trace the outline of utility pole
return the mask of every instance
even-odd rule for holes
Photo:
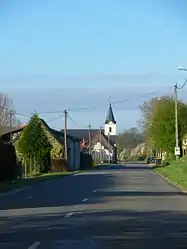
[[[174,89],[175,106],[175,141],[176,139],[175,150],[176,160],[179,159],[180,154],[179,139],[178,123],[178,104],[177,106],[178,102],[177,89],[177,87],[178,89],[177,84],[175,84]]]
[[[102,162],[102,127],[100,125],[100,162]]]
[[[91,125],[89,123],[89,153],[91,156]]]
[[[108,159],[109,164],[110,162],[110,132],[108,132],[108,152],[109,150]]]
[[[67,144],[67,114],[68,114],[66,110],[64,110],[64,117],[65,115],[64,122],[64,145],[65,155],[64,155],[66,160],[68,160],[68,153],[67,149],[68,151]]]
[[[175,129],[176,145],[175,149],[176,161],[179,158],[180,154],[181,150],[180,152],[179,142],[179,138],[178,125],[178,110],[177,105],[178,99],[177,92],[178,88],[179,90],[184,88],[187,83],[187,81],[186,79],[181,87],[178,87],[178,86],[176,83],[174,87],[175,103]],[[180,67],[176,68],[181,71],[187,71],[187,68]]]

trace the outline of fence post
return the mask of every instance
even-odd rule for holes
[[[36,158],[34,156],[34,167],[35,175],[37,175],[37,171],[36,162]]]
[[[30,178],[32,175],[32,157],[30,155],[29,160],[29,169],[30,173],[29,171]]]
[[[25,179],[27,179],[27,165],[25,157],[23,157],[24,170],[25,172],[24,171],[25,175]]]

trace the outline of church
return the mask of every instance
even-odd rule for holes
[[[89,152],[92,156],[93,159],[98,162],[111,162],[116,163],[117,161],[117,154],[116,139],[117,131],[116,126],[116,122],[113,111],[111,102],[109,105],[108,111],[105,122],[104,123],[104,130],[103,128],[93,129],[87,128],[89,129],[69,129],[67,130],[67,134],[81,139],[81,151]]]

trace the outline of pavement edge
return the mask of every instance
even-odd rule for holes
[[[187,190],[183,188],[177,184],[173,183],[170,179],[164,176],[160,173],[156,171],[153,170],[153,172],[159,176],[161,178],[167,182],[181,192],[185,194],[187,194]]]
[[[21,188],[18,188],[4,192],[5,193],[0,193],[0,197],[3,197],[11,195],[22,192],[23,191],[32,187],[34,185],[32,184],[30,185],[28,185]],[[82,170],[78,170],[80,171],[76,171],[71,174],[72,175],[66,175],[62,177],[64,177],[76,175],[82,172]],[[40,182],[37,182],[37,184],[39,184],[46,181],[55,180],[53,179],[46,179],[48,180],[44,180]]]

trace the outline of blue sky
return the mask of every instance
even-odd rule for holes
[[[0,1],[0,81],[1,91],[7,92],[13,100],[18,113],[29,116],[36,110],[53,127],[59,129],[63,127],[63,117],[60,116],[64,109],[68,109],[72,120],[67,121],[70,128],[76,128],[87,127],[89,123],[96,128],[103,124],[106,115],[108,99],[111,95],[118,127],[118,132],[136,125],[136,121],[142,117],[138,107],[142,102],[154,96],[165,94],[171,94],[173,85],[177,82],[182,82],[187,76],[185,72],[177,72],[176,66],[187,66],[187,35],[185,31],[187,22],[186,10],[187,4],[185,0],[159,0],[155,1],[137,0],[133,1],[121,0],[89,0],[35,0],[29,1],[21,0]],[[185,100],[186,90],[184,89],[180,96]],[[24,122],[28,119],[20,116]],[[46,112],[54,112],[52,115]]]

